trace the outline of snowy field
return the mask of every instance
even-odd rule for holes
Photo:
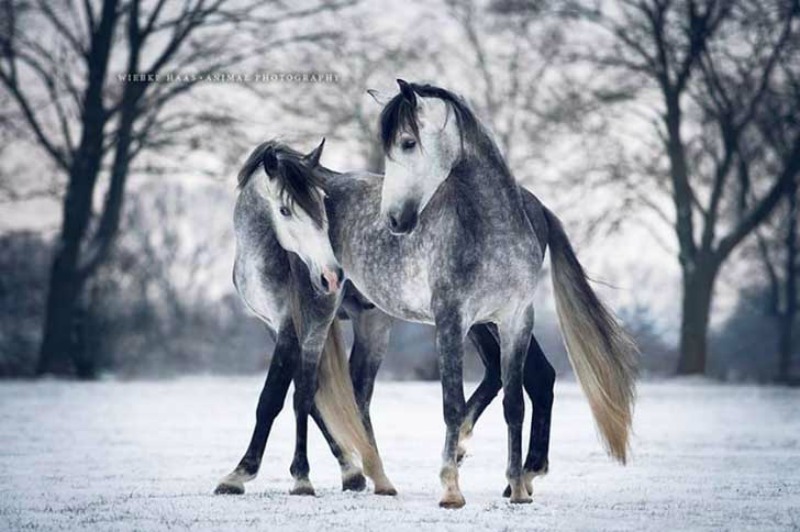
[[[313,498],[289,496],[293,421],[289,402],[276,424],[259,478],[249,484],[244,496],[213,496],[216,481],[235,465],[248,442],[260,378],[195,378],[167,382],[35,383],[0,383],[0,530],[151,530],[155,529],[228,530],[461,530],[465,529],[618,530],[768,530],[800,529],[800,390],[713,385],[702,381],[641,384],[636,414],[633,461],[625,468],[609,462],[597,441],[586,402],[573,382],[558,382],[554,415],[550,475],[535,483],[534,504],[510,507],[500,494],[505,485],[505,430],[500,403],[497,399],[478,424],[460,475],[467,506],[457,512],[438,509],[438,466],[443,434],[439,385],[432,383],[378,383],[372,413],[387,471],[401,494],[393,499],[367,493],[341,493],[338,467],[315,428],[310,440],[311,477],[318,494]]]

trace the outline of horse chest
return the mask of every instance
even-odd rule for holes
[[[423,261],[403,260],[388,264],[374,263],[357,259],[344,265],[349,277],[363,294],[385,312],[401,319],[426,323],[433,323],[433,315],[431,310],[432,290],[429,283],[429,265]]]
[[[286,279],[277,279],[273,276],[265,275],[263,261],[256,258],[237,257],[234,269],[234,278],[237,291],[248,309],[274,330],[279,327],[288,312],[286,286]]]

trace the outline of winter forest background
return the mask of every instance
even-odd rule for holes
[[[434,0],[386,1],[112,0],[92,1],[0,0],[0,377],[29,377],[38,375],[151,377],[193,373],[251,373],[265,370],[272,344],[264,328],[244,310],[232,286],[234,175],[249,150],[257,143],[276,136],[305,151],[327,136],[325,166],[380,171],[382,156],[377,139],[378,106],[365,92],[371,88],[394,93],[396,78],[435,83],[463,95],[494,133],[517,178],[563,219],[585,268],[641,346],[646,375],[704,374],[726,380],[797,382],[800,372],[800,334],[796,334],[800,264],[798,213],[800,158],[800,5],[794,0],[668,1]],[[438,378],[430,328],[398,323],[382,378]],[[560,374],[570,372],[553,312],[548,275],[540,284],[536,334]],[[315,81],[282,74],[323,74]],[[479,374],[477,358],[471,357],[471,376]]]

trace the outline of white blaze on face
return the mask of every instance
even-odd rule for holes
[[[397,137],[385,161],[385,174],[382,191],[381,204],[381,211],[384,216],[402,209],[408,205],[416,205],[417,214],[421,213],[436,191],[448,176],[460,153],[460,137],[455,117],[445,102],[437,98],[425,98],[417,96],[417,113],[419,128],[419,143],[410,132],[401,132]]]
[[[309,270],[312,283],[321,291],[331,293],[336,292],[340,287],[339,273],[341,269],[332,249],[328,233],[328,223],[327,216],[323,208],[323,223],[321,228],[302,208],[292,204],[279,192],[277,181],[264,176],[258,191],[268,202],[275,232],[281,247],[298,255]],[[327,286],[323,286],[323,277]]]

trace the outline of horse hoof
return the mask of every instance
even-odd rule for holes
[[[307,480],[301,480],[295,482],[295,486],[290,490],[290,495],[303,496],[315,496],[315,492],[313,487],[311,483]]]
[[[505,498],[510,498],[511,494],[511,489],[510,485],[507,485],[502,494],[502,497]]]
[[[392,485],[387,487],[376,487],[374,494],[381,496],[396,496],[398,492]]]
[[[531,496],[527,494],[518,496],[514,497],[510,497],[508,501],[512,504],[528,504],[532,503],[533,500]]]
[[[222,483],[218,484],[214,491],[214,495],[241,495],[245,493],[244,483],[220,482]]]
[[[361,491],[365,490],[366,486],[366,479],[362,473],[356,473],[342,480],[342,491]]]
[[[446,509],[459,509],[465,506],[465,500],[462,495],[457,497],[453,497],[448,499],[444,499],[439,502],[439,507]]]

